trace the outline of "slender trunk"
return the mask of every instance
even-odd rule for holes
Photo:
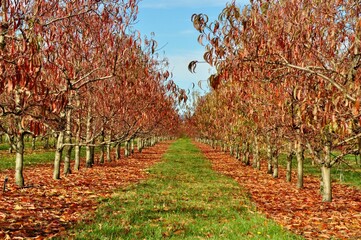
[[[91,143],[90,142],[91,138],[91,125],[92,121],[91,110],[91,104],[89,104],[87,112],[86,130],[86,140],[87,144]],[[87,145],[86,148],[86,167],[88,168],[92,167],[93,163],[92,162],[92,158],[91,147],[88,145]]]
[[[102,164],[104,163],[105,153],[105,145],[103,143],[105,140],[104,131],[103,129],[100,137],[100,142],[102,143],[100,147],[100,152],[99,163]]]
[[[240,147],[237,143],[236,148],[236,159],[239,160],[240,158]]]
[[[331,176],[331,168],[330,164],[331,160],[331,144],[329,143],[327,144],[326,144],[324,148],[325,150],[324,162],[321,167],[322,179],[321,185],[322,197],[322,201],[325,202],[331,202],[332,200],[332,195]]]
[[[74,168],[75,171],[79,171],[80,167],[80,156],[81,148],[77,142],[77,145],[75,145],[74,150],[75,157]]]
[[[137,146],[138,152],[140,152],[141,154],[142,150],[142,140],[143,139],[139,138],[137,140]]]
[[[116,143],[115,147],[115,151],[116,155],[115,153],[116,157],[116,160],[120,160],[121,158],[121,143]]]
[[[76,118],[77,128],[75,139],[76,144],[75,145],[74,152],[75,156],[74,169],[75,171],[79,171],[80,167],[80,157],[81,149],[80,145],[81,137],[81,114],[79,113]],[[77,93],[75,97],[76,101],[76,107],[79,108],[80,108],[80,101],[79,96]]]
[[[106,146],[106,152],[107,162],[111,162],[112,161],[111,156],[111,145],[109,142]],[[118,161],[120,158],[120,153],[119,155],[117,159]]]
[[[15,170],[15,181],[18,187],[22,188],[24,187],[23,166],[24,154],[24,135],[25,134],[21,133],[17,136],[16,141],[16,151]]]
[[[233,147],[233,145],[230,145],[229,148],[229,153],[232,157],[233,155],[233,150],[234,152]]]
[[[131,139],[131,149],[130,153],[133,154],[134,154],[134,139]]]
[[[32,151],[35,151],[36,147],[36,137],[34,136],[32,136]]]
[[[49,141],[49,136],[45,136],[44,139],[44,147],[42,148],[46,149],[49,149],[50,148]]]
[[[250,148],[248,140],[245,144],[245,150],[243,154],[244,154],[244,161],[245,165],[249,166],[250,164],[250,155],[249,157],[250,153],[249,150]]]
[[[125,157],[128,157],[129,155],[129,141],[126,141],[124,146],[125,154],[124,152]]]
[[[70,144],[72,143],[71,137],[71,122],[72,112],[71,107],[69,107],[66,112],[66,128],[65,143]],[[71,169],[70,162],[72,150],[73,147],[70,145],[66,145],[68,146],[65,146],[64,169],[64,174],[66,175],[71,174]]]
[[[272,147],[270,143],[268,143],[267,146],[267,172],[268,174],[272,174],[273,171],[272,166]]]
[[[297,162],[297,187],[298,189],[302,189],[303,187],[303,165],[304,161],[302,145],[301,140],[300,134],[298,133],[297,133],[295,145],[295,151]]]
[[[273,167],[273,178],[278,178],[279,176],[278,166],[279,160],[279,155],[277,150],[275,150],[272,155]]]
[[[80,132],[81,134],[80,125],[80,119],[78,119],[78,127],[76,135],[76,140],[75,138],[76,144],[74,150],[75,158],[74,169],[75,171],[79,171],[80,167],[80,156],[81,152],[80,141]]]
[[[9,147],[8,151],[11,155],[13,152],[13,150],[17,150],[16,149],[15,137],[12,135],[8,135],[8,139],[10,147]]]
[[[65,132],[64,131],[60,131],[58,135],[56,147],[56,149],[54,163],[53,179],[56,180],[60,179],[60,164],[61,162],[63,149],[64,139]]]
[[[258,140],[258,136],[255,135],[254,140],[253,157],[253,167],[259,170],[260,170],[259,152]]]
[[[358,138],[358,158],[356,155],[356,165],[361,165],[361,138]]]
[[[290,141],[289,148],[287,159],[287,165],[286,169],[287,167],[286,174],[286,180],[287,182],[291,182],[292,176],[292,161],[294,154],[292,145],[292,141],[291,143]]]
[[[95,161],[95,145],[94,147],[95,143],[95,139],[94,138],[91,142],[90,151],[91,164],[94,165]]]
[[[71,161],[71,155],[73,147],[71,146],[66,146],[65,150],[64,163],[64,174],[67,175],[72,173],[71,168],[70,159]],[[71,140],[66,141],[70,143],[71,143]]]

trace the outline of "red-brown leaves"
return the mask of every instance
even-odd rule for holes
[[[32,237],[38,239],[55,237],[65,233],[65,230],[75,223],[82,219],[87,220],[98,205],[98,199],[102,197],[110,197],[115,189],[119,188],[131,183],[144,179],[147,175],[144,169],[157,162],[170,144],[162,143],[155,147],[146,149],[140,154],[136,154],[132,157],[115,162],[106,164],[89,169],[83,168],[77,173],[58,181],[52,180],[52,165],[43,165],[32,168],[25,171],[25,176],[28,184],[27,188],[19,189],[13,184],[13,170],[0,173],[0,179],[3,180],[5,176],[9,176],[9,185],[6,192],[0,194],[0,239],[28,238]]]
[[[332,238],[343,239],[357,239],[361,237],[360,227],[361,225],[361,191],[355,189],[341,184],[333,184],[334,199],[332,203],[322,203],[319,191],[319,181],[316,177],[305,176],[305,188],[301,190],[296,188],[294,183],[287,183],[283,178],[285,171],[280,168],[280,174],[281,178],[275,179],[270,175],[266,174],[264,170],[258,171],[249,166],[245,166],[231,157],[223,153],[218,152],[203,144],[196,144],[212,163],[214,169],[233,178],[243,186],[251,195],[251,199],[256,205],[258,210],[263,213],[268,217],[274,219],[286,228],[298,234],[302,235],[307,239],[328,239]]]

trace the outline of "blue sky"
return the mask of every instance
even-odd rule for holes
[[[192,13],[203,13],[209,16],[210,21],[217,19],[219,14],[230,0],[141,0],[139,6],[139,10],[137,22],[134,28],[140,31],[142,35],[150,36],[153,31],[155,34],[155,39],[158,43],[158,49],[164,46],[159,53],[168,59],[170,64],[169,69],[173,74],[173,79],[179,87],[186,89],[191,89],[193,82],[197,87],[199,80],[207,80],[210,74],[215,72],[206,64],[198,64],[195,74],[190,73],[187,68],[190,61],[195,60],[203,60],[204,47],[197,42],[198,33],[193,27],[191,20]],[[238,0],[236,4],[241,5],[248,4],[249,0]],[[202,86],[205,90],[206,83],[203,81]]]

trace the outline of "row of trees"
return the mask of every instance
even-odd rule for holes
[[[24,136],[28,134],[35,136],[51,134],[57,137],[56,152],[54,164],[54,179],[60,179],[60,162],[65,154],[64,173],[71,173],[70,160],[71,152],[75,147],[75,170],[79,169],[79,146],[87,146],[86,166],[91,167],[94,162],[92,148],[96,145],[105,146],[115,145],[119,146],[123,142],[129,143],[132,139],[174,134],[179,120],[175,109],[177,102],[186,99],[184,91],[180,89],[169,79],[171,74],[166,69],[167,62],[159,58],[156,52],[156,41],[148,38],[142,39],[139,32],[132,28],[138,12],[138,0],[55,0],[51,1],[35,0],[18,1],[14,0],[1,0],[0,33],[0,69],[1,73],[0,84],[0,130],[7,135],[16,153],[16,164],[15,179],[18,186],[24,187],[23,166]]]
[[[233,1],[226,6],[216,21],[210,22],[205,14],[193,14],[192,19],[194,26],[200,33],[198,41],[205,46],[204,60],[217,69],[217,73],[208,78],[213,91],[198,100],[190,123],[196,127],[191,131],[198,137],[235,146],[236,152],[243,151],[244,160],[248,163],[247,157],[252,154],[255,167],[259,166],[259,152],[263,147],[268,157],[268,172],[273,173],[274,177],[278,177],[278,156],[281,151],[289,153],[289,172],[292,156],[296,155],[298,166],[298,187],[303,188],[303,154],[306,149],[313,159],[322,169],[322,201],[332,201],[330,169],[347,154],[360,154],[361,146],[361,116],[360,109],[361,85],[361,5],[358,1],[338,0],[323,1],[305,0],[254,0],[242,9]],[[189,70],[194,72],[198,61],[192,61],[189,66]]]

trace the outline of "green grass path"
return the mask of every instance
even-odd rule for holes
[[[75,230],[77,239],[207,239],[297,239],[297,237],[284,230],[277,224],[253,212],[252,205],[236,182],[211,170],[210,164],[189,139],[180,139],[172,144],[167,152],[163,157],[164,161],[154,166],[149,170],[151,177],[146,181],[118,191],[113,198],[105,201],[97,212],[93,223],[80,225]]]

